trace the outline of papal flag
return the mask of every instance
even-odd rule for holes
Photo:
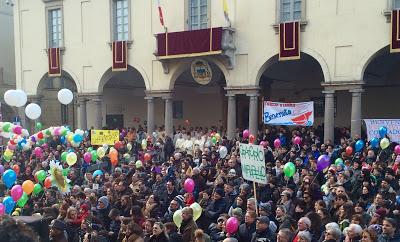
[[[161,8],[160,0],[157,0],[158,6],[157,5],[158,9],[160,24],[165,28],[164,20],[163,15],[162,6]]]
[[[227,0],[222,0],[223,2],[223,7],[224,15],[226,20],[229,24],[229,26],[231,25],[228,12],[228,7]]]

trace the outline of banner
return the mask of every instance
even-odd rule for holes
[[[387,135],[392,142],[400,142],[400,119],[364,119],[364,121],[366,125],[368,140],[370,140],[374,138],[380,138],[379,132],[379,128],[382,127],[386,127],[388,131],[387,130]]]
[[[391,53],[400,52],[400,32],[399,28],[400,24],[400,10],[396,9],[397,10],[393,10],[391,16],[391,32],[390,51]]]
[[[51,76],[61,76],[61,65],[60,52],[60,48],[49,48],[48,51],[48,75]]]
[[[119,141],[119,138],[120,134],[118,130],[91,130],[91,145],[101,145],[105,144],[110,145],[114,145],[116,141]]]
[[[314,122],[314,102],[290,103],[282,103],[278,102],[264,101],[264,113],[263,118],[264,124],[275,125],[283,125],[306,126],[312,126]]]
[[[279,28],[280,49],[279,54],[279,61],[289,60],[300,59],[300,23],[298,22],[288,22],[284,23],[280,23]]]
[[[127,69],[127,41],[114,41],[112,44],[113,63],[112,64],[112,71],[126,71]]]
[[[264,150],[263,146],[257,145],[246,144],[240,143],[240,155],[242,172],[243,178],[247,180],[252,181],[263,184],[267,184],[266,174],[265,161]]]

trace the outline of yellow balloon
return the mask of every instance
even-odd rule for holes
[[[177,210],[173,215],[173,221],[178,228],[180,228],[182,223],[182,210]]]
[[[219,133],[216,133],[215,136],[216,139],[219,140],[220,140],[221,137]]]
[[[200,217],[202,213],[202,208],[198,203],[194,203],[190,205],[190,209],[191,207],[193,211],[193,217],[195,221],[199,218],[200,218]]]
[[[380,146],[382,149],[386,149],[390,144],[390,142],[387,138],[383,138],[380,142]]]
[[[105,151],[103,147],[99,147],[97,150],[97,154],[99,158],[103,158],[105,155]]]
[[[68,134],[67,136],[67,140],[70,142],[72,142],[73,138],[73,135],[72,134]]]
[[[77,155],[75,153],[71,152],[72,153],[68,153],[66,160],[68,165],[71,166],[75,164],[77,160]]]

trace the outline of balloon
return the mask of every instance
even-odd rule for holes
[[[66,152],[64,151],[61,155],[61,160],[65,162],[66,162],[66,157],[67,159],[68,152]]]
[[[96,151],[94,150],[93,150],[89,153],[91,153],[91,160],[94,162],[97,160],[98,156]]]
[[[65,168],[64,170],[63,168],[63,176],[68,176],[69,172],[69,168]]]
[[[18,175],[20,171],[20,169],[19,165],[15,164],[14,166],[13,164],[13,169],[16,173]]]
[[[12,124],[8,122],[4,122],[2,128],[3,128],[3,132],[10,132],[11,130]]]
[[[252,133],[250,136],[249,134],[249,143],[252,144],[255,142],[255,137]]]
[[[0,164],[0,175],[4,173],[4,166]]]
[[[151,155],[149,153],[145,153],[144,155],[144,159],[146,162],[151,160]]]
[[[58,93],[57,97],[58,97],[59,102],[65,105],[67,105],[72,102],[73,98],[73,93],[68,89],[61,89]]]
[[[221,158],[223,159],[227,156],[228,152],[227,148],[225,146],[221,146],[219,149],[219,153],[220,157]]]
[[[15,106],[17,107],[21,107],[25,105],[27,101],[27,94],[22,90],[18,89],[16,90],[15,90],[17,97],[16,103]]]
[[[35,125],[35,126],[37,130],[41,130],[42,129],[42,125],[41,122],[37,122]]]
[[[105,151],[105,153],[108,149],[108,145],[107,144],[103,144],[103,146],[102,146]]]
[[[233,234],[237,231],[239,226],[239,222],[236,217],[230,217],[226,222],[226,230],[229,234]]]
[[[31,194],[35,195],[39,194],[42,190],[42,186],[39,184],[35,184],[34,186],[33,193]]]
[[[23,194],[23,190],[21,186],[19,185],[14,185],[11,190],[11,197],[12,197],[14,201],[18,201],[22,195]]]
[[[155,139],[157,137],[157,133],[155,132],[152,133],[152,134]]]
[[[41,115],[41,110],[40,106],[34,103],[31,103],[27,105],[25,109],[25,113],[28,118],[34,120],[34,119],[38,119]]]
[[[394,151],[398,156],[400,153],[400,145],[396,145],[394,149]]]
[[[143,164],[141,160],[137,160],[135,164],[136,168],[140,168],[144,165]]]
[[[35,175],[37,179],[39,182],[43,182],[44,179],[45,181],[46,176],[46,172],[44,170],[40,170],[36,172]]]
[[[27,202],[29,198],[27,194],[24,192],[23,193],[21,197],[17,202],[17,205],[22,208],[23,207],[24,207]]]
[[[364,141],[360,140],[358,140],[355,145],[356,151],[357,152],[359,152],[363,149],[364,145]]]
[[[194,209],[193,210],[193,216],[195,222],[201,215],[202,213],[202,208],[198,203],[194,203],[190,205],[190,208]]]
[[[38,157],[41,157],[42,155],[42,149],[40,147],[36,147],[34,150],[34,154]]]
[[[383,138],[380,142],[380,146],[382,149],[386,149],[390,144],[390,142],[387,138]]]
[[[44,180],[44,185],[46,188],[50,188],[52,184],[51,178],[50,177],[46,177],[45,182]]]
[[[10,106],[16,106],[18,103],[18,94],[16,90],[7,90],[4,94],[4,101]]]
[[[10,214],[13,210],[15,206],[15,203],[13,199],[9,196],[8,196],[3,199],[3,203],[5,207],[5,213]]]
[[[22,183],[22,188],[25,193],[29,195],[30,194],[33,192],[34,187],[34,183],[30,180],[27,180]]]
[[[346,150],[345,151],[348,156],[352,155],[353,151],[353,148],[350,146],[346,147]]]
[[[316,171],[319,172],[323,170],[329,166],[330,164],[330,159],[328,155],[322,155],[318,158],[317,163],[317,167]]]
[[[297,135],[294,139],[294,144],[299,145],[301,142],[301,138],[298,136]]]
[[[250,133],[248,129],[245,129],[243,132],[243,138],[245,139],[249,137]]]
[[[383,127],[380,127],[378,132],[379,132],[380,137],[383,138],[386,136],[387,132],[388,131],[386,127],[382,126]]]
[[[84,160],[86,163],[90,163],[92,159],[92,154],[90,152],[86,152],[84,155]]]
[[[7,188],[13,187],[12,186],[15,182],[17,178],[17,176],[14,170],[8,169],[8,170],[4,172],[3,177],[3,181]]]
[[[217,138],[215,136],[211,138],[211,142],[214,144],[218,143],[217,142]]]
[[[103,174],[102,170],[96,170],[95,172],[94,170],[93,177],[94,178],[97,176],[102,176]]]
[[[126,160],[130,159],[131,156],[127,153],[126,152],[123,156],[125,160],[126,158]]]
[[[83,139],[82,135],[78,134],[76,134],[73,136],[73,140],[75,143],[79,143],[82,142]]]
[[[221,137],[219,133],[216,133],[214,137],[218,140],[220,140]]]
[[[130,151],[132,148],[132,144],[130,143],[128,143],[127,146],[128,151]]]
[[[5,211],[5,207],[3,203],[0,203],[0,216],[3,215],[4,215]]]
[[[296,170],[296,169],[295,165],[291,162],[289,162],[284,165],[284,169],[283,170],[286,177],[291,177],[295,174]]]
[[[110,150],[109,155],[111,159],[118,159],[118,151],[114,149],[112,150]]]
[[[73,166],[76,163],[77,159],[77,155],[75,153],[71,152],[70,154],[69,152],[66,158],[67,163],[69,166]]]
[[[96,152],[97,152],[97,154],[99,158],[103,158],[105,155],[105,149],[103,147],[99,147]]]
[[[173,221],[178,228],[180,228],[182,223],[182,210],[178,209],[180,210],[175,211],[173,215]]]
[[[195,184],[193,180],[191,178],[187,178],[184,183],[184,188],[186,192],[191,193],[194,191]]]
[[[281,143],[280,138],[279,140],[278,138],[274,140],[274,146],[275,148],[279,148],[281,145]]]
[[[22,127],[18,125],[16,125],[15,127],[14,125],[13,131],[15,134],[20,135],[22,134]]]
[[[342,158],[337,158],[335,161],[335,165],[343,164],[344,162]]]
[[[379,146],[379,139],[377,138],[373,138],[372,140],[371,138],[370,145],[374,148],[378,148]]]
[[[114,144],[115,149],[119,150],[120,149],[122,148],[122,145],[120,141],[116,141]]]

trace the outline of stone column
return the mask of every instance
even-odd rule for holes
[[[357,137],[355,136],[361,137],[361,126],[362,122],[361,115],[361,101],[363,89],[354,89],[349,91],[352,95],[352,100],[351,119],[351,136],[352,138]]]
[[[97,96],[95,97],[94,97],[93,101],[95,105],[95,127],[93,128],[98,129],[102,129],[103,125],[102,119],[103,121],[102,108],[102,98],[101,96]]]
[[[324,123],[324,142],[328,141],[326,140],[331,140],[332,142],[331,141],[332,145],[334,141],[334,92],[336,91],[330,90],[329,91],[325,91],[321,92],[325,95],[325,104]]]
[[[82,97],[78,99],[78,128],[79,128],[83,130],[87,130],[87,99],[84,97]]]
[[[169,137],[173,138],[173,109],[172,104],[173,106],[173,100],[172,96],[166,96],[168,97],[163,97],[163,98],[165,102],[165,132]]]
[[[253,93],[255,94],[247,94],[247,97],[248,95],[250,100],[249,105],[249,128],[250,134],[257,136],[258,132],[258,93]]]
[[[230,140],[234,138],[235,138],[236,128],[236,95],[234,94],[228,94],[226,95],[228,98],[228,103],[227,122],[227,138]]]
[[[150,136],[154,131],[155,124],[154,115],[154,98],[152,97],[145,97],[145,98],[147,101],[147,132]]]

